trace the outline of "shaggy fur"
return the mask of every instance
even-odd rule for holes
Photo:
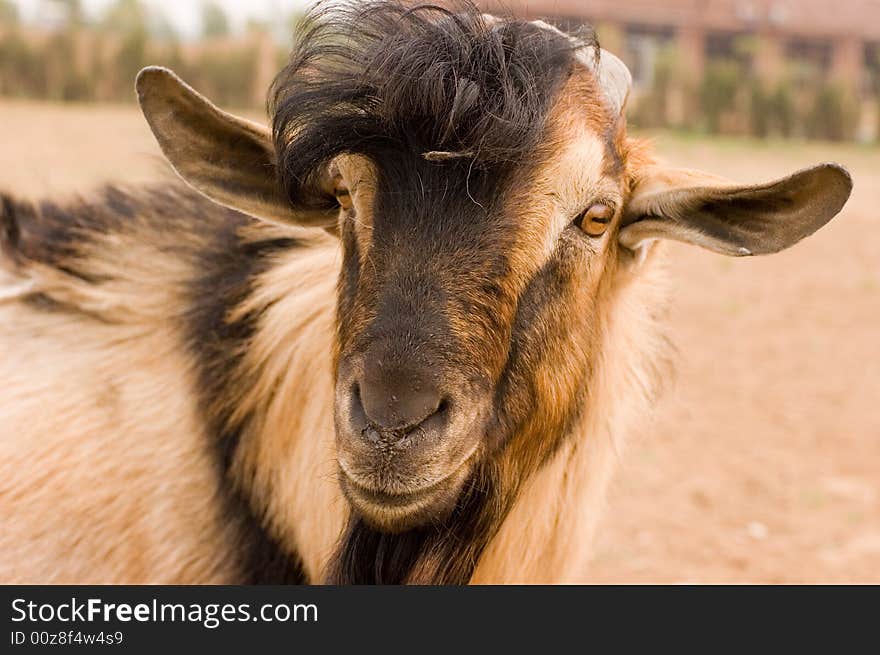
[[[49,490],[65,489],[77,512],[88,512],[89,538],[65,528],[64,505],[40,507],[51,495],[40,477],[22,478],[6,468],[0,495],[8,522],[35,521],[58,528],[52,538],[53,548],[78,554],[82,563],[102,556],[74,577],[50,564],[35,565],[36,552],[24,541],[21,552],[5,543],[1,578],[36,582],[89,580],[105,582],[160,581],[297,582],[305,580],[295,551],[281,551],[226,474],[236,443],[236,434],[217,430],[216,439],[208,436],[222,420],[214,417],[211,391],[225,380],[250,332],[247,319],[226,323],[226,311],[248,295],[248,283],[279,249],[295,248],[296,238],[257,238],[242,240],[236,235],[251,219],[220,207],[176,183],[139,193],[109,186],[90,201],[21,203],[2,195],[2,250],[6,276],[25,283],[3,287],[17,290],[1,307],[3,345],[19,344],[34,360],[21,367],[22,353],[4,348],[4,378],[12,384],[46,357],[57,358],[55,376],[43,379],[38,394],[18,398],[14,407],[4,407],[3,451],[18,446],[5,463],[36,458],[44,468]],[[116,569],[126,535],[150,537],[131,546],[143,551],[134,561],[152,562],[149,567]],[[53,404],[53,412],[42,421],[22,420],[34,402]],[[127,491],[108,502],[90,505],[89,495],[114,488]],[[192,506],[158,511],[173,497]],[[197,388],[205,389],[201,413],[191,401]],[[64,426],[61,422],[69,410],[74,421]],[[111,428],[99,426],[106,420],[119,423]],[[87,394],[100,394],[97,406]]]

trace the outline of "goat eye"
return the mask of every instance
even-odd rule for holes
[[[614,214],[614,209],[607,204],[597,203],[592,205],[574,219],[573,224],[589,236],[594,237],[598,237],[602,236],[610,224]]]
[[[341,207],[346,210],[350,210],[352,207],[352,199],[349,190],[343,186],[337,186],[334,190],[334,196]]]

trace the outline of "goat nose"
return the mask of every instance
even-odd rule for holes
[[[380,372],[367,372],[360,381],[358,387],[360,403],[367,419],[376,428],[384,430],[403,430],[418,425],[437,412],[441,405],[442,397],[436,385],[425,381],[419,376]]]

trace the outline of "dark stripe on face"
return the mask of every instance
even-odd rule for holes
[[[500,196],[509,171],[502,167],[491,172],[472,170],[470,162],[450,162],[441,166],[425,161],[421,154],[398,149],[376,154],[378,177],[370,224],[369,266],[361,268],[357,241],[350,218],[343,227],[344,262],[341,276],[338,320],[343,354],[363,356],[367,364],[402,372],[419,371],[445,382],[447,373],[486,381],[485,360],[507,349],[496,344],[498,333],[507,333],[496,310],[506,293],[502,280],[507,273],[506,242],[509,217],[492,216],[491,199]],[[463,490],[451,515],[440,523],[396,534],[382,533],[353,516],[330,563],[328,580],[335,584],[468,583],[479,555],[499,525],[490,498],[495,485],[488,470],[478,466]],[[485,344],[475,353],[457,341],[449,326],[451,312],[469,325],[469,337]]]
[[[346,259],[338,319],[343,337],[343,351],[363,351],[376,340],[388,338],[399,346],[406,341],[417,344],[429,367],[433,359],[439,367],[466,373],[467,378],[486,379],[486,372],[479,367],[488,349],[494,353],[502,348],[497,335],[506,333],[503,312],[499,315],[500,304],[510,301],[503,282],[509,273],[510,217],[499,214],[493,206],[509,182],[512,166],[498,166],[490,171],[475,169],[470,161],[448,162],[442,165],[425,161],[421,154],[396,147],[374,153],[377,171],[377,187],[370,213],[370,244],[366,259],[370,265],[359,271],[354,257],[358,244],[354,236],[343,238]],[[452,329],[454,321],[474,321],[469,327],[468,342],[486,342],[478,357],[464,351]],[[394,335],[406,335],[406,339],[396,339]],[[367,326],[361,319],[370,318]],[[351,279],[358,274],[357,284]]]

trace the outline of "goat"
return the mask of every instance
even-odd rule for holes
[[[852,189],[851,178],[841,166],[823,163],[774,182],[750,186],[659,164],[645,143],[627,136],[624,112],[631,81],[626,67],[588,32],[574,38],[543,23],[485,16],[467,2],[450,9],[373,0],[363,6],[313,9],[288,64],[270,90],[272,130],[226,113],[163,68],[146,68],[136,80],[140,106],[166,158],[188,186],[170,184],[135,191],[109,187],[90,201],[30,205],[3,194],[0,239],[0,375],[5,382],[0,447],[0,580],[5,582],[446,583],[564,582],[582,580],[607,485],[627,434],[638,428],[668,373],[671,349],[664,331],[663,240],[678,240],[731,256],[774,254],[813,233],[840,212]]]

